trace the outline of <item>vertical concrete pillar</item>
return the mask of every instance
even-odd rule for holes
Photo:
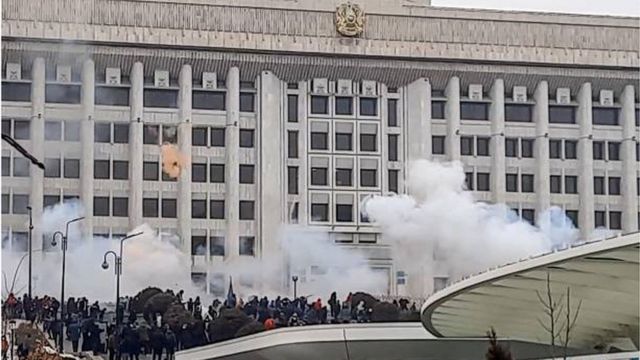
[[[536,138],[534,143],[536,164],[535,185],[535,192],[537,196],[536,211],[536,218],[540,219],[541,214],[550,207],[550,171],[549,148],[549,137],[548,139],[549,127],[548,96],[548,83],[545,81],[541,81],[536,88],[534,95],[535,104],[533,110],[533,120],[536,125]]]
[[[232,259],[239,256],[239,158],[238,154],[239,150],[239,97],[240,93],[239,74],[239,69],[236,67],[231,67],[228,72],[226,82],[227,91],[226,100],[226,112],[227,116],[226,120],[225,145],[225,187],[226,191],[225,202],[226,235],[225,242],[225,259]]]
[[[445,117],[447,124],[447,134],[445,144],[445,150],[448,160],[460,160],[461,156],[460,155],[460,81],[458,77],[451,77],[445,89],[445,95],[447,99],[445,107]]]
[[[180,152],[191,159],[192,135],[192,69],[190,65],[183,65],[179,75],[179,105],[178,144]],[[184,252],[190,254],[191,250],[191,169],[188,164],[182,171],[178,180],[178,201],[177,199],[178,232]]]
[[[428,79],[420,78],[410,84],[406,88],[406,112],[407,116],[405,124],[405,135],[407,150],[407,159],[406,164],[410,165],[412,161],[425,158],[431,158],[431,86]]]
[[[505,105],[504,90],[504,83],[503,79],[496,79],[493,84],[490,91],[490,96],[492,101],[489,108],[489,117],[491,125],[491,139],[490,141],[491,167],[490,179],[492,198],[493,203],[504,203],[506,194],[506,169],[505,146],[505,120],[504,109]]]
[[[92,221],[93,217],[93,201],[94,187],[93,183],[94,167],[94,132],[95,86],[95,66],[93,60],[89,59],[84,61],[82,69],[82,100],[83,116],[81,120],[81,141],[82,153],[80,161],[80,166],[81,172],[80,176],[81,198],[85,212],[86,217],[82,222],[83,234],[87,239],[93,235],[93,225]]]
[[[635,93],[633,85],[627,85],[623,90],[620,101],[622,106],[620,119],[622,123],[623,130],[622,153],[622,190],[621,188],[623,210],[622,219],[622,229],[626,233],[639,230],[638,217],[639,210],[638,206],[637,182],[638,172],[638,164],[635,153],[638,140],[638,132],[636,131],[635,116]]]
[[[592,134],[593,130],[592,121],[592,89],[590,83],[584,83],[580,88],[578,95],[578,99],[577,122],[580,127],[580,134],[578,144],[579,170],[578,188],[580,208],[579,211],[579,225],[582,238],[587,238],[595,226],[594,216],[594,196],[593,173],[593,145]]]
[[[32,72],[31,97],[32,109],[30,127],[30,139],[31,147],[30,151],[33,156],[40,161],[44,161],[44,151],[45,83],[45,62],[43,58],[36,58],[32,66]],[[32,235],[31,244],[33,250],[42,249],[42,231],[40,226],[37,226],[41,221],[43,210],[43,193],[44,171],[34,166],[30,165],[30,179],[31,191],[29,197],[30,205],[32,208],[32,218],[34,226]]]
[[[143,104],[144,79],[143,64],[137,61],[133,66],[130,75],[131,86],[130,93],[130,101],[131,121],[129,139],[129,189],[130,193],[129,200],[129,224],[131,229],[142,224],[143,220],[142,211],[143,187]]]

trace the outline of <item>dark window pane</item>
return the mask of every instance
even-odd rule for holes
[[[507,138],[505,141],[505,153],[506,157],[517,157],[518,138]]]
[[[443,136],[432,136],[432,154],[436,154],[441,155],[445,154],[445,137]]]
[[[601,108],[594,107],[592,110],[592,120],[594,125],[619,125],[618,119],[619,109],[617,108]]]
[[[113,163],[113,179],[118,180],[128,180],[128,178],[129,166],[128,161],[122,160],[114,160]]]
[[[490,138],[484,137],[478,137],[477,140],[477,144],[476,155],[479,156],[490,156]]]
[[[60,167],[61,160],[58,158],[45,158],[44,161],[45,166],[44,177],[49,178],[59,178],[61,175],[61,165]]]
[[[208,144],[207,142],[208,128],[204,127],[193,127],[192,130],[192,145],[195,146],[207,146]]]
[[[336,180],[336,186],[352,186],[352,169],[336,169],[336,177],[335,182]]]
[[[556,194],[558,194],[562,192],[561,185],[562,177],[559,175],[551,175],[550,178],[550,192]]]
[[[318,168],[312,167],[311,170],[311,185],[318,185],[322,186],[327,185],[327,169],[325,168]]]
[[[207,173],[206,164],[203,164],[196,163],[192,164],[192,182],[206,182],[207,180]]]
[[[619,161],[620,159],[620,143],[618,142],[608,142],[608,160],[611,161]]]
[[[210,200],[210,215],[209,215],[211,219],[224,219],[225,217],[225,201],[223,200]]]
[[[211,146],[218,147],[224,147],[225,145],[225,129],[223,128],[211,128],[211,134],[210,138],[211,142]]]
[[[191,239],[191,255],[194,256],[202,255],[206,255],[206,236],[192,236]]]
[[[202,91],[194,90],[192,94],[192,105],[193,109],[218,110],[225,110],[225,103],[226,93],[217,91]]]
[[[377,135],[375,134],[360,134],[360,151],[377,151]]]
[[[8,82],[2,81],[2,101],[20,101],[29,102],[31,94],[31,84],[29,83]]]
[[[461,155],[473,155],[473,137],[461,137],[460,141],[461,147]]]
[[[288,95],[287,98],[287,121],[290,122],[297,122],[298,120],[298,96],[296,95]]]
[[[532,122],[532,106],[527,104],[505,104],[505,120],[515,122]]]
[[[594,194],[599,195],[604,195],[605,193],[605,189],[604,182],[605,178],[602,176],[595,176],[594,179]]]
[[[240,93],[240,111],[243,112],[254,112],[254,104],[255,94],[253,93]]]
[[[360,186],[367,187],[373,187],[377,186],[377,170],[373,169],[361,169],[360,172]]]
[[[522,181],[521,187],[521,191],[525,193],[530,193],[534,192],[534,175],[530,174],[522,174],[521,177],[521,183]]]
[[[10,169],[10,158],[8,157],[4,157],[3,155],[2,160],[2,176],[11,176]],[[45,172],[46,170],[46,162],[45,164]]]
[[[177,210],[177,203],[176,199],[162,199],[162,218],[176,218],[177,214],[176,212]]]
[[[488,120],[488,103],[470,102],[460,102],[460,115],[461,119],[470,120]]]
[[[225,254],[225,248],[224,244],[225,240],[224,237],[218,236],[213,236],[209,238],[210,242],[210,255],[213,256],[224,256]]]
[[[143,102],[145,107],[170,108],[177,108],[178,94],[178,90],[172,89],[144,89]]]
[[[446,102],[444,101],[432,101],[431,106],[431,113],[432,119],[444,119],[445,117],[444,112],[445,114],[445,106]]]
[[[596,160],[604,160],[605,156],[605,153],[604,148],[605,150],[604,142],[598,141],[594,141],[593,144],[593,159]]]
[[[81,99],[81,86],[79,85],[47,84],[45,88],[45,102],[50,103],[58,103],[75,104],[79,104]]]
[[[61,122],[57,121],[45,121],[44,134],[45,140],[50,141],[60,141],[62,138],[62,126]]]
[[[336,221],[339,222],[353,222],[353,206],[350,204],[337,204],[336,207]]]
[[[254,147],[254,130],[248,129],[241,129],[240,132],[240,147],[246,148],[250,148]]]
[[[224,183],[225,179],[225,173],[224,164],[210,164],[210,182],[213,183]]]
[[[240,206],[240,217],[239,215],[240,220],[254,220],[254,202],[252,201],[240,201],[239,208]]]
[[[562,141],[560,140],[551,139],[550,141],[549,139],[549,155],[551,159],[560,159],[561,155]]]
[[[311,113],[314,114],[328,114],[328,97],[326,96],[311,96]]]
[[[313,204],[312,202],[311,207],[311,215],[312,221],[328,221],[328,204]]]
[[[391,127],[397,127],[398,125],[398,117],[397,100],[395,99],[388,99],[387,102],[387,116],[388,126]]]
[[[29,140],[30,138],[30,122],[26,120],[14,120],[14,136],[13,136],[15,140]]]
[[[521,216],[522,216],[522,220],[526,221],[531,224],[533,225],[535,222],[535,210],[533,209],[522,209]]]
[[[474,189],[473,174],[474,176],[473,172],[468,172],[466,173],[465,174],[465,188],[468,190],[472,190]]]
[[[577,159],[577,142],[575,141],[569,140],[565,140],[565,159]]]
[[[110,216],[110,201],[109,197],[100,197],[94,196],[93,201],[93,215],[96,216]]]
[[[157,198],[144,198],[143,201],[143,217],[158,217],[158,205],[159,203]]]
[[[595,226],[598,227],[606,227],[606,212],[604,211],[595,211]]]
[[[518,178],[517,174],[506,174],[506,191],[509,192],[518,192]]]
[[[169,143],[173,144],[177,143],[177,133],[178,131],[176,126],[166,125],[162,125],[162,143]]]
[[[155,145],[159,145],[159,125],[144,125],[143,132],[143,143],[146,144]]]
[[[143,162],[143,180],[157,181],[159,178],[159,164],[156,162],[150,162],[147,161]]]
[[[129,141],[129,124],[123,123],[114,123],[113,127],[115,128],[113,129],[114,135],[114,143],[118,143],[127,144]]]
[[[479,191],[490,191],[490,174],[488,173],[477,173],[476,176],[476,190]]]
[[[17,157],[13,159],[13,176],[16,177],[29,177],[30,173],[30,161],[25,158],[21,157]],[[16,156],[20,156],[22,155],[16,154]]]
[[[65,141],[71,141],[75,142],[80,141],[80,129],[81,125],[79,121],[65,121],[64,124],[64,137]]]
[[[43,206],[44,208],[51,207],[59,203],[60,203],[60,196],[58,195],[44,195],[43,200]],[[3,209],[4,207],[4,197],[3,199]],[[8,201],[7,203],[7,209],[8,207]]]
[[[112,212],[113,216],[120,217],[128,217],[128,198],[122,197],[114,197],[112,200]]]
[[[388,190],[391,192],[398,193],[398,170],[388,170]]]
[[[335,100],[335,114],[338,115],[352,115],[353,113],[353,98],[351,97],[336,97]]]
[[[534,140],[532,139],[521,139],[521,156],[524,158],[533,158],[533,154]]]
[[[298,194],[298,167],[289,166],[288,169],[288,194]]]
[[[241,238],[240,236],[239,251],[239,255],[251,256],[255,256],[255,237],[251,236],[242,236]]]
[[[361,96],[360,101],[360,115],[363,116],[377,116],[378,111],[377,110],[377,98],[362,98]]]
[[[609,177],[608,179],[609,195],[620,195],[621,193],[621,188],[620,190],[621,184],[621,178],[619,177]]]
[[[111,141],[111,123],[102,123],[96,122],[94,125],[94,141],[97,143],[110,143]]]
[[[577,176],[565,176],[565,194],[577,194]]]
[[[571,106],[549,106],[549,122],[552,123],[571,124],[575,124],[576,119],[575,118],[575,107]]]
[[[109,179],[110,177],[110,161],[108,160],[94,160],[94,178],[97,179]]]
[[[288,146],[288,158],[298,158],[298,132],[296,131],[289,131],[287,132],[288,138],[287,144]]]
[[[352,143],[352,134],[350,133],[336,133],[335,146],[335,150],[342,151],[349,151],[353,150]]]
[[[2,134],[5,135],[11,136],[11,125],[12,121],[9,119],[2,119]]]
[[[388,160],[391,161],[398,161],[398,135],[388,135],[388,149],[389,147]]]
[[[254,182],[254,165],[240,165],[239,170],[240,170],[239,179],[240,183],[245,184],[253,184]]]
[[[109,87],[99,86],[95,88],[95,104],[100,105],[125,106],[129,106],[129,93],[130,89],[127,87]]]
[[[207,217],[207,202],[206,200],[196,199],[192,199],[191,209],[192,217],[193,218],[198,218],[203,219]]]
[[[328,149],[327,140],[327,133],[321,132],[311,132],[311,149],[314,150],[326,150]]]
[[[15,214],[26,214],[28,213],[27,206],[29,206],[29,195],[24,194],[13,194],[12,213]]]
[[[78,159],[65,159],[64,162],[64,178],[72,178],[76,179],[79,178],[80,171],[79,170],[80,164],[80,160]]]
[[[578,227],[578,211],[576,210],[567,210],[566,209],[565,214],[573,224],[576,227]]]
[[[610,211],[609,214],[609,228],[613,230],[618,230],[622,229],[621,224],[621,212],[617,211]]]

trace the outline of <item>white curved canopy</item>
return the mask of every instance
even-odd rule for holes
[[[638,350],[638,327],[640,323],[639,277],[640,233],[633,233],[600,241],[587,243],[564,250],[525,260],[470,277],[448,287],[430,297],[422,308],[422,321],[427,330],[439,337],[465,337],[484,336],[490,327],[494,327],[498,335],[530,341],[550,343],[550,334],[543,326],[549,327],[551,321],[539,296],[548,303],[548,284],[554,301],[564,304],[555,327],[561,326],[566,319],[564,310],[567,306],[566,293],[570,288],[570,307],[572,314],[581,306],[571,336],[570,346],[593,349],[596,345],[618,344],[622,343]]]

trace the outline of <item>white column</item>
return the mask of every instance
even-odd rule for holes
[[[622,187],[621,191],[623,208],[622,221],[622,229],[626,233],[639,230],[638,217],[639,210],[638,206],[637,182],[638,172],[638,163],[636,159],[636,147],[637,141],[639,141],[635,123],[635,93],[633,85],[627,85],[622,93],[621,100],[621,118],[623,130],[622,153]]]
[[[84,60],[82,71],[82,96],[81,100],[83,109],[83,116],[81,120],[81,139],[82,153],[80,161],[80,166],[81,172],[80,176],[81,198],[85,211],[85,218],[82,222],[83,232],[84,236],[88,238],[93,235],[93,201],[94,187],[93,183],[94,163],[94,118],[95,100],[95,67],[94,62],[90,59]]]
[[[32,66],[32,75],[31,94],[32,110],[30,126],[30,142],[31,146],[30,153],[39,161],[44,162],[44,137],[45,83],[45,62],[43,58],[36,58]],[[43,242],[40,224],[43,211],[43,193],[44,171],[34,165],[30,165],[30,179],[31,190],[29,198],[32,209],[32,219],[34,226],[32,235],[31,244],[33,250],[42,249]],[[17,156],[23,156],[18,153]]]
[[[183,65],[179,77],[179,105],[178,144],[180,152],[191,159],[192,135],[192,69],[190,65]],[[190,255],[191,251],[191,172],[190,166],[186,166],[181,172],[178,182],[178,201],[177,199],[178,232],[184,252]]]
[[[405,134],[407,153],[406,165],[410,165],[412,161],[425,158],[431,158],[431,128],[430,124],[431,118],[431,86],[428,79],[420,78],[407,86],[406,102],[407,114],[405,125]]]
[[[490,181],[491,185],[492,201],[495,203],[505,203],[506,189],[505,184],[506,178],[505,137],[505,120],[504,109],[505,105],[504,90],[504,83],[503,79],[496,79],[491,87],[490,94],[492,101],[489,108],[489,117],[491,125],[491,138],[490,142],[491,166]]]
[[[226,140],[225,149],[225,188],[226,190],[225,203],[226,235],[225,240],[225,259],[232,259],[239,256],[239,158],[238,154],[239,150],[239,71],[238,67],[231,67],[228,72],[226,82],[227,91],[226,100],[226,131],[225,136]]]
[[[578,96],[578,102],[577,121],[580,127],[580,134],[578,144],[579,170],[578,188],[580,208],[579,209],[579,225],[582,238],[587,238],[595,226],[594,215],[593,161],[592,120],[592,89],[590,83],[584,83],[580,88]]]
[[[447,124],[447,134],[445,142],[445,149],[446,155],[449,160],[460,160],[461,156],[460,155],[460,81],[458,77],[451,77],[447,85],[445,91],[445,95],[447,99],[445,107],[445,117]]]
[[[548,136],[549,130],[548,101],[548,83],[545,81],[541,81],[536,88],[534,95],[535,103],[533,110],[533,120],[536,125],[536,137],[534,145],[535,149],[536,164],[535,185],[535,190],[537,202],[536,207],[536,218],[538,219],[541,214],[550,207],[550,171],[549,148],[549,140]]]
[[[130,100],[131,122],[129,137],[129,224],[131,229],[142,224],[143,220],[142,213],[143,185],[143,103],[144,80],[143,64],[137,61],[133,66],[130,75],[131,86],[130,91]]]

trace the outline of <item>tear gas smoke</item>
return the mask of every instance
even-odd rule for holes
[[[162,166],[163,172],[167,174],[171,178],[178,178],[183,170],[187,167],[189,161],[188,156],[180,152],[176,145],[167,143],[166,143],[161,146],[162,160]]]

